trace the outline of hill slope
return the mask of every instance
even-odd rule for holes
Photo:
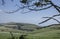
[[[46,27],[41,28],[43,29],[37,30],[29,34],[26,38],[31,39],[60,39],[60,24],[54,24],[56,25],[52,25],[48,27],[49,26]]]
[[[37,30],[28,33],[27,32],[21,31],[19,30],[19,32],[21,32],[21,33],[13,33],[15,37],[17,37],[16,39],[18,39],[18,38],[21,34],[27,34],[27,36],[25,36],[26,39],[60,39],[60,24],[55,24],[55,25],[49,25],[50,26],[42,27],[41,29],[37,29]],[[0,32],[0,39],[7,39],[7,38],[10,38],[11,37],[10,35],[9,32]],[[17,32],[17,30],[14,29]],[[3,26],[4,27],[4,26]],[[30,27],[31,27],[31,26]],[[3,28],[4,29],[4,28]],[[24,32],[24,33],[23,32]],[[4,37],[4,38],[3,38]]]
[[[11,22],[9,23],[1,23],[0,28],[0,30],[4,31],[13,30],[11,29],[16,30],[28,31],[32,31],[36,30],[36,29],[38,26],[34,24],[22,23],[17,23]]]

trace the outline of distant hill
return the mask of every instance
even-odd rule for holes
[[[6,28],[13,29],[25,31],[33,31],[45,28],[54,29],[60,29],[60,24],[54,24],[47,26],[41,27],[37,25],[34,24],[22,23],[11,22],[7,23],[1,23],[0,25],[0,29],[2,25],[4,29],[8,29]]]
[[[40,28],[38,25],[25,23],[20,23],[10,22],[8,23],[1,23],[1,25],[2,25],[6,28],[10,28],[19,30],[28,31],[33,31]]]

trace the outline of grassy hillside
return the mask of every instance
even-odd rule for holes
[[[28,36],[25,38],[32,39],[60,39],[60,24],[56,24],[58,25],[50,25],[46,27],[43,27],[43,28],[30,33],[29,36]]]
[[[5,31],[16,30],[28,31],[32,31],[36,30],[36,29],[38,26],[34,24],[22,23],[17,23],[11,22],[13,23],[9,22],[11,23],[1,23],[0,28],[1,31]]]
[[[0,39],[11,39],[12,38],[10,33],[8,32],[0,32]],[[21,35],[18,33],[13,33],[13,36],[18,39],[18,37]]]
[[[37,26],[38,27],[37,25],[34,25],[34,24],[27,24],[27,23],[2,23],[0,24],[0,39],[8,39],[11,38],[11,35],[10,32],[13,32],[13,34],[15,38],[18,39],[19,36],[22,34],[26,34],[27,33],[27,34],[31,32],[29,30],[35,30]],[[18,29],[18,26],[21,27],[21,29]],[[3,38],[3,37],[5,37]],[[26,30],[25,29],[26,29]],[[28,30],[28,31],[27,31]]]
[[[8,39],[8,38],[11,38],[11,36],[10,33],[8,31],[12,31],[15,38],[18,39],[18,38],[21,34],[27,34],[27,36],[25,36],[25,39],[60,39],[60,24],[55,24],[55,25],[49,25],[50,26],[43,27],[39,29],[36,29],[37,28],[36,26],[32,26],[32,25],[30,26],[29,24],[28,25],[26,24],[25,26],[23,26],[24,28],[27,27],[28,28],[29,25],[29,28],[33,27],[34,29],[36,29],[36,30],[32,31],[32,32],[28,32],[28,31],[22,31],[22,30],[12,29],[12,28],[7,28],[3,26],[0,27],[0,30],[2,29],[5,30],[5,29],[8,29],[8,31],[0,31],[0,39]],[[36,28],[34,28],[34,27],[36,27]],[[27,25],[27,26],[26,25]],[[4,38],[3,38],[4,37]]]
[[[39,33],[31,34],[25,38],[32,39],[60,39],[60,30],[54,30],[52,31],[43,32]]]

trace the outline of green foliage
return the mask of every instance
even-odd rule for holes
[[[45,2],[49,2],[51,0],[45,0]]]
[[[38,6],[36,7],[43,5],[39,2],[36,2],[34,5]]]
[[[26,4],[27,2],[27,0],[23,0],[19,2]]]

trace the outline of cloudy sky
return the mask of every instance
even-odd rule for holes
[[[39,25],[38,23],[42,22],[43,21],[47,19],[45,18],[41,18],[44,17],[48,17],[46,16],[50,17],[56,14],[58,14],[58,10],[57,12],[55,8],[54,10],[54,7],[52,7],[48,9],[40,11],[34,11],[23,14],[21,13],[28,11],[26,9],[22,10],[19,11],[11,14],[8,14],[3,12],[4,10],[7,11],[12,10],[16,10],[17,7],[15,7],[16,5],[14,4],[19,4],[19,1],[15,0],[13,3],[9,0],[6,0],[6,4],[3,6],[1,6],[1,0],[0,1],[0,23],[13,22],[18,22],[22,23],[20,22],[24,23],[28,23],[35,24]],[[52,24],[56,24],[58,23],[54,20],[49,20],[49,21],[43,24],[40,25],[43,25],[48,25]],[[54,4],[55,4],[59,6],[60,6],[60,0],[52,0]],[[60,21],[59,18],[60,20],[59,16],[54,18],[56,18],[56,19]]]

